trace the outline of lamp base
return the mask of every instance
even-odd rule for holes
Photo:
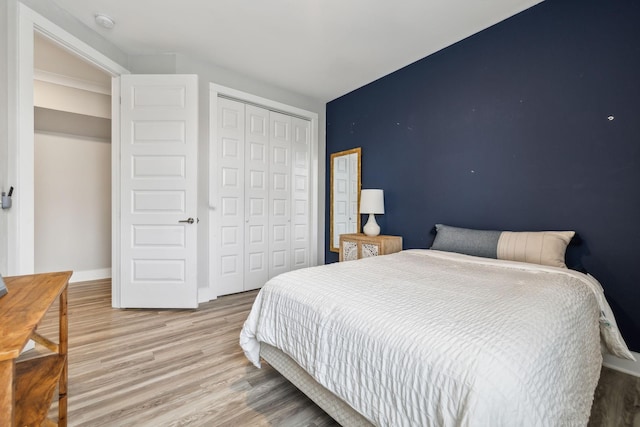
[[[369,214],[369,217],[367,222],[363,228],[363,231],[365,235],[370,236],[376,236],[380,234],[380,228],[375,219],[375,215],[373,214]]]

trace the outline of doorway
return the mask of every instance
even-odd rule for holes
[[[12,275],[31,274],[35,271],[34,206],[35,201],[34,174],[34,42],[35,33],[41,34],[85,61],[93,64],[113,78],[128,73],[126,69],[103,54],[38,14],[18,1],[17,8],[17,19],[18,23],[15,34],[10,35],[16,46],[16,73],[9,76],[11,80],[16,82],[15,91],[10,94],[8,157],[8,178],[15,189],[12,212],[8,217],[8,247],[7,266],[8,274]],[[112,135],[112,160],[119,142],[118,135]],[[117,118],[113,118],[113,127],[117,127]],[[112,194],[117,192],[117,186],[113,185]],[[112,169],[119,167],[112,162]],[[112,206],[112,211],[116,210],[117,206]]]
[[[38,32],[34,32],[34,272],[73,270],[72,282],[111,278],[111,76]]]

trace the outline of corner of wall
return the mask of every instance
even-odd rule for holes
[[[209,240],[210,236],[209,217],[210,206],[209,193],[209,175],[210,171],[209,156],[210,127],[209,118],[210,117],[209,108],[210,103],[209,98],[210,93],[209,88],[209,82],[205,79],[198,76],[199,97],[198,106],[199,125],[198,132],[198,217],[200,222],[198,228],[198,274],[199,302],[212,300],[218,298],[212,291],[210,280],[210,260],[209,249],[210,245]]]

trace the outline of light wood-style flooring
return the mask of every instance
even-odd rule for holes
[[[228,296],[201,305],[198,310],[117,310],[111,308],[110,280],[71,284],[69,291],[69,408],[68,416],[69,426],[311,426],[338,426],[333,420],[285,379],[264,362],[261,370],[252,366],[244,356],[238,342],[239,333],[257,293],[251,292]],[[640,427],[640,379],[603,368],[601,383],[597,391],[590,426],[625,426]],[[38,330],[55,338],[55,307]]]

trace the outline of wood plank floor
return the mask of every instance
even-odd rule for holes
[[[96,281],[69,285],[69,426],[319,426],[337,426],[335,422],[303,394],[265,363],[262,369],[257,369],[246,360],[238,344],[239,333],[257,292],[251,292],[223,297],[201,305],[197,311],[183,310],[116,310],[111,308],[110,281]],[[640,379],[604,368],[589,426],[625,426],[640,427]],[[57,332],[54,307],[38,330],[52,337]]]

